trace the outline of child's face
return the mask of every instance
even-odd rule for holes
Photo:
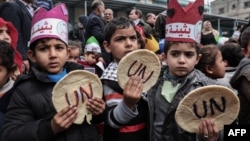
[[[1,64],[0,66],[0,89],[5,85],[9,77],[9,75],[6,67],[2,66]]]
[[[206,73],[210,76],[209,77],[216,79],[219,78],[223,78],[225,74],[226,66],[226,64],[223,60],[222,56],[221,51],[218,51],[218,52],[215,58],[215,63],[214,65],[210,67],[210,71]]]
[[[135,11],[134,9],[130,11],[129,18],[132,22],[133,21],[139,18],[138,14],[137,16],[136,13],[136,9]]]
[[[80,49],[77,47],[70,47],[70,45],[68,51],[69,49],[69,56],[68,61],[77,62],[78,59],[80,55]]]
[[[12,41],[10,37],[8,28],[6,26],[2,26],[1,28],[0,26],[0,40],[3,40],[9,43],[11,43],[11,41]]]
[[[96,62],[97,56],[95,54],[91,53],[87,54],[87,53],[84,55],[86,60],[88,63],[88,64],[92,65],[96,64]]]
[[[180,43],[178,44],[173,44],[168,51],[165,57],[166,57],[165,60],[166,64],[168,64],[170,73],[173,77],[181,77],[186,75],[192,71],[197,63],[198,63],[200,56],[198,56],[196,51],[195,47],[193,47],[188,43]]]
[[[135,50],[139,49],[139,46],[136,32],[132,26],[128,27],[130,28],[121,29],[117,29],[114,33],[111,38],[110,43],[109,43],[106,41],[105,40],[103,44],[104,46],[106,51],[110,53],[112,53],[115,62],[119,62],[124,56],[130,52],[134,51]]]
[[[68,50],[66,45],[61,40],[57,39],[50,39],[45,42],[43,42],[39,41],[35,47],[35,48],[34,52],[30,50],[28,52],[29,58],[32,62],[36,63],[43,69],[48,73],[53,74],[57,74],[61,72],[65,63],[68,58]]]

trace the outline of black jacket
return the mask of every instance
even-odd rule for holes
[[[29,75],[24,75],[16,81],[14,88],[14,92],[9,105],[8,110],[5,116],[3,130],[3,139],[6,141],[18,141],[16,140],[25,141],[98,141],[99,138],[97,130],[94,124],[89,125],[85,122],[79,125],[73,124],[66,130],[55,135],[52,131],[51,124],[52,119],[56,113],[55,109],[52,102],[52,89],[56,83],[52,82],[48,79],[46,74],[40,71],[38,67],[33,66]],[[68,72],[78,69],[83,69],[83,66],[72,62],[67,62],[64,67]],[[95,118],[99,118],[94,116],[92,122],[94,123]]]

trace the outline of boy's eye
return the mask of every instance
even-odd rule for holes
[[[40,46],[38,49],[38,50],[43,51],[49,50],[48,49],[48,47],[44,46]]]
[[[125,39],[124,37],[121,37],[117,38],[117,41],[121,41]]]
[[[137,40],[137,37],[135,36],[130,37],[131,40]]]
[[[176,52],[172,52],[171,55],[175,57],[178,57],[180,53]]]
[[[59,50],[63,50],[65,48],[62,46],[56,46],[56,49]]]
[[[185,53],[185,57],[186,55],[189,59],[190,58],[195,55],[194,54],[193,52],[187,52],[189,53]]]

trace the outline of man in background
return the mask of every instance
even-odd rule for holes
[[[107,23],[113,19],[113,10],[109,8],[108,8],[106,9],[105,9],[104,13],[104,17],[105,23]]]
[[[106,51],[103,46],[104,36],[104,31],[105,23],[103,19],[104,17],[105,6],[103,1],[101,0],[94,0],[92,3],[92,11],[89,15],[88,17],[88,21],[86,25],[85,34],[85,39],[87,39],[91,37],[92,36],[94,36],[100,44],[101,48],[102,56],[99,61],[102,61],[105,65],[106,67],[111,61],[111,55],[108,53]]]

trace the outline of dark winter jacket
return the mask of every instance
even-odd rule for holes
[[[57,134],[53,134],[51,126],[51,121],[56,113],[55,109],[52,102],[52,89],[56,83],[51,81],[46,74],[40,71],[38,67],[33,66],[31,69],[31,73],[23,76],[19,79],[17,81],[14,87],[14,92],[7,111],[4,122],[3,131],[3,136],[5,141],[61,141],[98,141],[98,133],[96,128],[94,124],[89,125],[85,122],[79,125],[73,124],[66,130]],[[79,64],[71,62],[67,62],[64,67],[68,72],[78,69],[83,69],[83,66]],[[92,123],[96,120],[94,115]]]
[[[238,66],[238,67],[235,73],[231,79],[230,83],[232,87],[238,91],[238,95],[240,102],[240,109],[238,117],[238,120],[239,124],[250,125],[250,88],[249,90],[250,82],[250,58],[246,58],[248,57],[244,58],[243,58]]]

